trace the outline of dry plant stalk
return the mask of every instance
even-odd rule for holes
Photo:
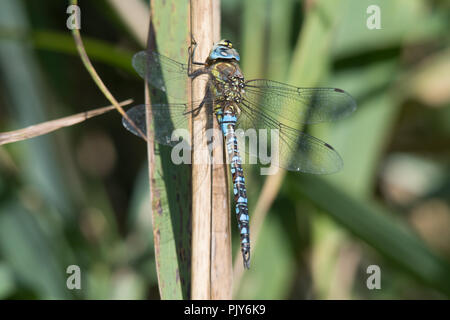
[[[191,299],[231,299],[232,291],[232,274],[230,224],[230,213],[228,193],[228,182],[227,169],[223,144],[214,143],[213,156],[210,160],[209,155],[206,134],[208,122],[213,115],[209,114],[207,108],[201,111],[193,120],[192,131],[193,138],[192,195],[192,246]],[[220,0],[208,1],[191,0],[191,32],[198,46],[194,60],[201,62],[205,61],[213,43],[218,41],[220,37]],[[200,101],[205,96],[205,88],[201,86],[195,87],[197,82],[193,81],[192,96],[193,101]],[[217,121],[213,117],[212,122],[215,129],[214,141],[223,141],[223,137],[220,133]]]
[[[99,108],[65,117],[59,119],[48,121],[35,125],[30,126],[22,129],[6,132],[0,133],[0,145],[11,143],[28,139],[43,135],[54,131],[64,127],[68,127],[84,121],[90,118],[103,114],[112,110],[117,107],[111,105],[110,106]],[[133,99],[129,99],[119,103],[120,106],[124,106],[132,103]]]
[[[208,122],[208,116],[206,108],[202,108],[201,112],[193,118],[192,131],[192,144],[193,148],[192,155],[192,241],[191,284],[191,299],[211,299],[211,294],[210,276],[211,274],[211,217],[212,207],[211,169],[206,136],[206,130]],[[191,0],[191,32],[198,45],[194,59],[197,61],[205,61],[209,53],[209,44],[213,43],[212,24],[212,6],[210,1]],[[192,101],[200,101],[205,95],[205,88],[197,85],[194,80],[192,87]]]
[[[229,169],[226,163],[226,155],[224,151],[224,145],[220,143],[214,143],[215,147],[212,152],[213,161],[212,184],[212,219],[211,223],[212,227],[211,254],[211,299],[215,300],[228,299],[232,299],[232,279],[233,281],[232,266],[231,233],[231,225],[230,221],[231,217],[228,178]],[[215,43],[220,40],[220,0],[212,0],[212,18],[213,38]],[[213,119],[214,129],[214,141],[223,141],[223,135],[221,134],[218,122]]]

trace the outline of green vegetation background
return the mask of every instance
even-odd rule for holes
[[[288,173],[264,223],[262,231],[254,246],[252,267],[236,286],[236,298],[255,299],[448,299],[450,295],[450,160],[450,37],[450,5],[445,1],[399,0],[326,0],[320,1],[222,0],[222,37],[231,39],[241,54],[242,67],[247,79],[262,77],[302,86],[329,86],[342,88],[351,93],[358,103],[358,109],[352,116],[338,123],[315,126],[306,129],[334,146],[344,159],[345,167],[339,174],[325,177]],[[82,124],[31,140],[0,147],[0,299],[159,299],[154,257],[151,220],[149,210],[145,144],[122,128],[120,115],[113,112]],[[66,24],[66,2],[57,0],[33,1],[2,0],[0,6],[0,131],[8,131],[109,104],[98,90],[81,64]],[[142,48],[110,1],[81,1],[83,38],[98,73],[118,100],[133,97],[138,104],[143,102],[143,83],[130,66],[132,54]],[[246,167],[250,208],[254,208],[264,179],[256,168]],[[80,266],[82,273],[82,290],[68,290],[66,268],[73,264]],[[373,3],[381,8],[381,30],[368,30],[366,8]],[[370,264],[381,267],[381,290],[368,290],[366,284]],[[186,1],[166,1],[184,7]],[[174,27],[171,32],[187,33]]]

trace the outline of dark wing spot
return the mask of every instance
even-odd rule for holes
[[[344,93],[344,90],[336,88],[335,87],[334,91],[342,93]]]
[[[332,150],[335,150],[332,146],[327,143],[324,143],[325,146]]]

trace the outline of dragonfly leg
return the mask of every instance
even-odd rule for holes
[[[195,71],[192,71],[192,65],[197,65],[206,66],[206,64],[202,62],[198,62],[194,61],[195,50],[196,50],[198,44],[197,43],[192,34],[191,36],[191,46],[189,46],[188,51],[189,55],[188,66],[188,76],[193,77],[197,76],[199,74],[195,74]]]
[[[196,46],[197,45],[197,41],[195,39],[193,34],[192,33],[191,31],[191,47],[192,45]]]

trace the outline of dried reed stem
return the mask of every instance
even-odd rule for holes
[[[191,299],[210,299],[211,242],[211,168],[207,145],[206,132],[208,121],[208,116],[206,108],[202,108],[201,112],[197,115],[193,117],[192,132],[193,151],[192,156],[192,246],[191,295]],[[209,44],[213,42],[211,24],[212,26],[212,8],[211,1],[191,0],[191,32],[198,45],[194,59],[197,61],[205,61],[209,50]],[[205,94],[205,88],[199,85],[194,81],[192,87],[192,97],[193,101],[201,100]]]
[[[111,106],[103,107],[69,116],[54,120],[48,121],[21,129],[16,130],[7,132],[0,133],[0,145],[11,143],[28,139],[43,135],[54,131],[64,127],[68,127],[84,121],[88,119],[105,113],[115,109],[115,106]],[[130,99],[119,103],[120,106],[124,106],[129,104],[134,101]]]
[[[212,217],[211,268],[211,299],[215,300],[228,299],[232,299],[232,281],[233,277],[232,268],[232,261],[230,220],[231,216],[228,182],[228,174],[229,170],[225,160],[226,160],[223,143],[216,143],[223,140],[223,135],[221,134],[218,122],[214,118],[214,137],[213,162],[212,187]],[[212,0],[213,7],[212,11],[213,15],[212,20],[213,36],[214,42],[220,41],[220,0]]]

